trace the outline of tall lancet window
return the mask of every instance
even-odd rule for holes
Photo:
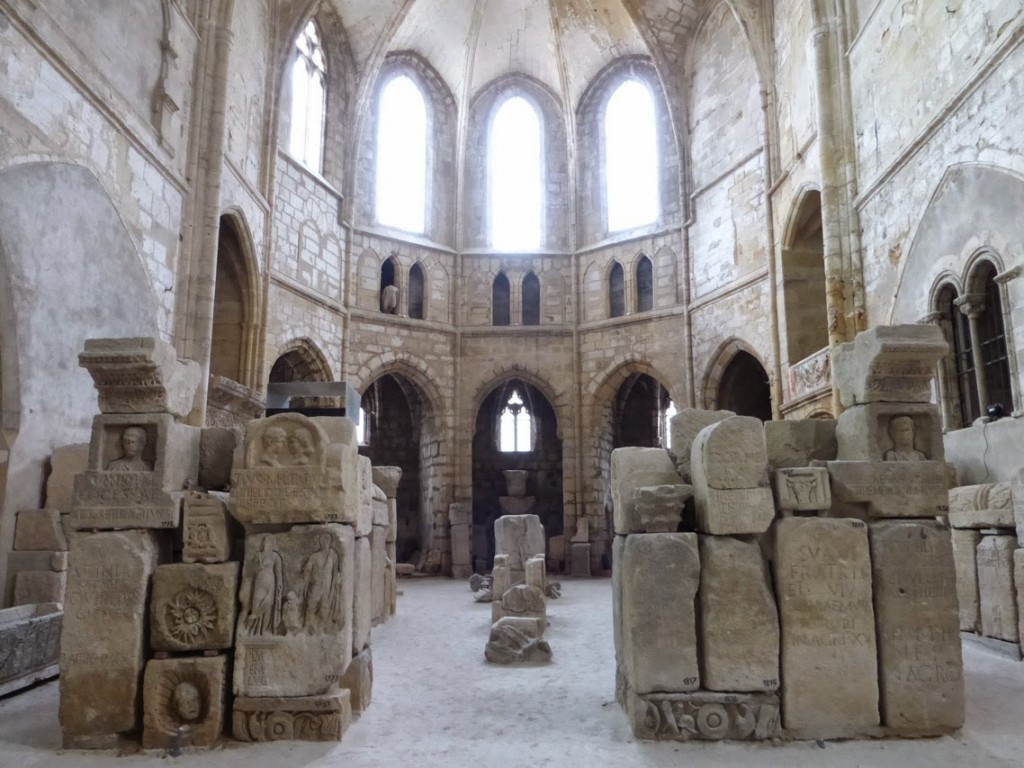
[[[543,144],[540,118],[537,109],[521,96],[514,96],[507,99],[496,111],[491,128],[489,150],[489,205],[491,241],[493,247],[500,251],[529,251],[539,249],[542,240],[543,174]]]
[[[425,229],[427,158],[427,117],[426,104],[421,91],[411,78],[404,74],[391,79],[382,89],[379,102],[376,159],[376,214],[378,223],[412,233],[423,233]]]
[[[654,101],[649,86],[633,78],[626,80],[617,88],[608,101],[604,125],[606,197],[609,233],[654,223],[659,215],[658,133]]]
[[[326,104],[326,62],[316,23],[311,19],[297,37],[293,54],[294,58],[291,68],[292,105],[290,119],[289,153],[310,169],[320,173],[322,169]]]
[[[531,415],[528,407],[520,395],[518,389],[513,389],[506,401],[499,417],[500,443],[499,447],[501,452],[529,452],[532,448],[532,436],[533,428]]]

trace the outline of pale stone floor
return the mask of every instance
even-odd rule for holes
[[[565,766],[572,768],[647,766],[897,766],[901,768],[949,766],[1024,766],[1024,665],[972,647],[965,648],[968,724],[956,737],[914,741],[798,743],[779,745],[643,743],[634,741],[622,713],[614,702],[610,580],[577,581],[565,579],[562,599],[549,604],[552,624],[548,634],[555,661],[546,667],[504,668],[485,664],[483,650],[489,626],[490,606],[473,603],[466,583],[443,580],[401,580],[398,617],[373,632],[376,679],[372,706],[338,744],[284,742],[230,746],[174,759],[157,752],[116,757],[113,753],[61,751],[57,717],[58,687],[55,681],[0,701],[0,768],[186,765],[257,768],[396,766],[462,768]]]

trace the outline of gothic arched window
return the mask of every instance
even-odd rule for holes
[[[511,96],[496,109],[490,131],[489,152],[489,211],[491,244],[495,249],[503,251],[530,251],[540,247],[542,239],[543,173],[543,142],[540,117],[537,109],[522,96]]]
[[[316,23],[311,18],[296,39],[291,68],[291,94],[292,100],[290,118],[289,153],[309,168],[319,173],[322,167],[326,105],[326,62]]]
[[[636,277],[637,311],[641,312],[653,310],[653,268],[651,260],[645,255],[641,257],[636,268]]]
[[[536,274],[531,271],[526,276],[523,281],[522,288],[522,325],[540,325],[540,306],[541,302],[540,291],[540,283]]]
[[[416,262],[410,270],[408,285],[408,314],[410,318],[417,319],[424,319],[424,283],[425,283],[423,270],[420,264]]]
[[[508,279],[504,272],[500,272],[494,280],[492,288],[492,324],[496,326],[507,326],[511,324],[510,311],[510,287]]]
[[[426,104],[421,91],[411,78],[400,74],[388,81],[381,91],[378,114],[376,162],[376,217],[379,224],[414,233],[422,233],[425,229],[427,152],[427,119]]]
[[[533,430],[532,417],[528,406],[525,402],[517,389],[513,389],[504,403],[499,415],[499,451],[504,452],[528,452],[532,450],[533,438]]]
[[[615,232],[656,222],[659,214],[659,194],[657,118],[653,96],[649,87],[638,79],[630,78],[620,84],[608,101],[604,124],[605,188],[609,232]]]
[[[620,263],[616,261],[613,265],[610,273],[609,286],[609,317],[613,317],[625,316],[625,299],[624,270]]]

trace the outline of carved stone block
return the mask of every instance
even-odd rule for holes
[[[1011,487],[1010,483],[988,484],[956,487],[949,490],[949,524],[955,528],[971,528],[975,529],[998,528],[1015,529],[1015,523]]]
[[[239,741],[256,742],[283,740],[312,741],[341,741],[352,720],[352,710],[349,690],[344,689],[335,693],[313,696],[256,698],[239,696],[233,701],[232,734]]]
[[[781,655],[784,720],[787,731],[801,738],[838,738],[854,736],[879,724],[875,622],[872,600],[872,575],[866,524],[858,520],[791,517],[777,521],[775,529],[775,555],[773,563],[782,634]]]
[[[137,530],[78,535],[71,537],[67,592],[61,640],[60,721],[67,746],[105,746],[119,733],[135,730],[139,724],[139,698],[145,653],[146,600],[151,576],[157,565],[159,548],[155,533]]]
[[[766,740],[779,736],[781,731],[780,705],[778,696],[773,694],[747,694],[702,692],[692,693],[653,693],[639,695],[627,689],[626,695],[626,708],[634,734],[637,739],[686,741],[695,740],[741,740],[745,741]]]
[[[358,524],[361,501],[361,486],[353,428],[347,419],[310,419],[299,414],[283,413],[247,424],[244,445],[235,454],[231,496],[233,516],[244,524],[311,523],[334,522]],[[329,421],[345,423],[324,426]]]
[[[712,691],[775,691],[779,686],[779,630],[778,615],[767,564],[758,543],[724,536],[700,536],[700,637],[702,652],[702,686]]]
[[[833,374],[843,407],[872,402],[928,403],[931,398],[931,381],[934,376],[936,363],[948,353],[948,345],[939,326],[927,324],[880,326],[859,333],[853,342],[839,345],[833,352]]]
[[[378,625],[386,619],[387,597],[387,585],[386,581],[387,559],[386,529],[380,526],[372,526],[372,531],[369,539],[371,550],[370,606],[373,625]]]
[[[527,560],[525,571],[525,578],[527,586],[534,587],[540,590],[543,595],[546,591],[546,560],[542,555],[537,555]]]
[[[183,541],[182,560],[186,563],[213,563],[222,562],[230,558],[232,545],[231,526],[230,516],[225,501],[215,495],[192,492],[185,497],[183,519]]]
[[[768,486],[767,463],[763,423],[759,419],[752,417],[734,416],[706,427],[698,433],[691,448],[691,471],[695,488],[744,489]]]
[[[45,508],[50,509],[55,509],[65,513],[71,510],[74,488],[74,479],[76,475],[86,470],[88,465],[89,443],[83,443],[57,447],[52,453],[50,459],[50,472],[46,485],[46,499]]]
[[[151,645],[154,650],[175,652],[226,649],[232,647],[236,608],[236,597],[239,574],[239,563],[233,562],[216,564],[169,564],[158,567],[154,573],[150,610]]]
[[[1014,579],[1014,551],[1016,547],[1016,537],[1005,535],[983,535],[976,551],[982,635],[1012,642],[1019,642],[1017,605]]]
[[[386,519],[382,524],[374,521],[375,514],[374,493],[375,486],[372,481],[372,464],[369,458],[365,456],[357,456],[357,475],[359,483],[359,500],[358,513],[354,525],[356,537],[369,536],[372,525],[387,525]]]
[[[552,655],[550,645],[537,634],[532,632],[520,617],[505,617],[495,622],[491,629],[485,651],[485,659],[491,663],[506,664],[545,663],[551,661]]]
[[[774,470],[772,477],[776,508],[782,511],[823,511],[829,509],[832,501],[828,473],[824,467],[793,467]]]
[[[371,519],[373,525],[379,525],[387,529],[390,524],[389,504],[395,503],[395,500],[389,500],[382,489],[375,485],[372,486],[372,510]]]
[[[354,566],[353,627],[353,653],[357,654],[369,645],[370,641],[373,618],[372,607],[372,562],[371,541],[370,537],[360,537],[355,539],[354,546],[355,561]]]
[[[570,548],[571,570],[571,575],[575,578],[590,578],[592,574],[591,569],[591,559],[592,545],[589,543],[572,543]]]
[[[976,556],[976,550],[981,538],[980,531],[965,529],[952,529],[951,534],[951,541],[955,566],[958,604],[961,631],[980,632],[980,603]]]
[[[825,419],[806,419],[802,420],[765,421],[764,427],[766,450],[769,466],[774,469],[809,466],[812,461],[828,461],[835,460],[837,455],[836,421]]]
[[[176,423],[169,414],[143,414],[139,415],[101,415],[94,418],[88,470],[76,477],[73,504],[67,522],[71,529],[175,528],[179,525],[182,490],[197,481],[200,429]]]
[[[643,532],[643,526],[635,508],[634,491],[638,488],[652,486],[681,484],[683,480],[666,451],[659,448],[626,447],[613,450],[611,457],[611,478],[614,530],[616,534],[622,535]]]
[[[697,528],[702,533],[726,535],[761,533],[767,530],[776,515],[768,478],[766,450],[762,423],[754,417],[732,417],[703,429],[694,441],[691,452],[691,470],[693,482]]]
[[[198,477],[198,485],[207,490],[222,491],[230,485],[234,453],[242,441],[242,430],[237,427],[208,427],[202,429],[200,440],[200,453]]]
[[[14,575],[14,590],[13,597],[15,605],[46,603],[61,603],[65,601],[66,592],[67,574],[63,572],[45,571],[20,571]]]
[[[867,462],[837,461],[827,463],[833,501],[831,516],[883,518],[931,518],[948,513],[948,476],[946,464],[938,462]],[[858,507],[862,514],[854,514]]]
[[[60,606],[54,603],[30,604],[0,610],[0,695],[5,695],[41,680],[56,676],[58,672],[62,612]]]
[[[507,564],[511,572],[513,585],[525,578],[525,561],[536,555],[545,555],[545,541],[544,530],[539,518],[535,515],[501,516],[494,521],[495,541],[495,553],[508,555]]]
[[[621,614],[623,667],[629,686],[638,693],[658,691],[692,691],[700,687],[700,674],[698,665],[695,602],[700,576],[700,564],[697,535],[693,533],[658,533],[654,534],[634,534],[626,537],[622,555],[622,597]]]
[[[1011,493],[1014,519],[1018,540],[1018,546],[1024,547],[1024,467],[1018,473],[1014,475],[1011,481]]]
[[[107,414],[168,413],[180,418],[187,416],[192,409],[195,395],[202,378],[202,371],[196,362],[179,359],[173,346],[156,338],[123,338],[119,339],[90,339],[85,342],[84,351],[79,354],[79,365],[88,370],[97,389],[100,412]]]
[[[725,410],[718,410],[714,411],[684,408],[678,411],[670,422],[671,444],[670,457],[673,461],[684,482],[689,483],[691,478],[690,469],[690,456],[692,445],[698,433],[706,427],[736,415],[733,411]]]
[[[146,664],[144,686],[144,726],[142,744],[145,749],[166,749],[186,747],[210,747],[215,745],[222,734],[225,711],[227,656],[154,659]]]
[[[842,413],[837,421],[836,436],[838,447],[837,458],[844,461],[903,462],[936,461],[941,462],[945,460],[942,438],[941,416],[938,406],[928,403],[870,403],[849,408]]]
[[[644,532],[651,533],[676,531],[680,525],[686,501],[693,495],[692,486],[682,484],[641,487],[635,490],[633,496],[634,508]]]
[[[964,722],[964,687],[953,553],[949,531],[943,524],[930,521],[874,522],[869,528],[879,660],[882,723],[903,733],[940,733],[958,729]]]
[[[402,474],[402,468],[395,466],[374,466],[372,469],[372,479],[374,484],[381,488],[388,499],[393,499],[397,497],[397,490]]]
[[[360,714],[368,708],[372,699],[373,675],[372,649],[368,644],[353,657],[341,680],[341,687],[350,691],[350,701],[353,714]]]
[[[350,525],[327,524],[296,526],[286,533],[248,534],[240,591],[240,608],[237,626],[233,689],[237,696],[304,696],[334,692],[351,657],[353,643],[354,559],[355,536]]]
[[[15,551],[67,551],[67,541],[62,528],[60,511],[53,509],[42,509],[40,510],[26,510],[18,512],[15,529],[14,547]]]

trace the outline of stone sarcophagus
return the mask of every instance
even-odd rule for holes
[[[56,675],[58,671],[62,611],[59,605],[52,603],[26,605],[0,610],[0,696]]]

